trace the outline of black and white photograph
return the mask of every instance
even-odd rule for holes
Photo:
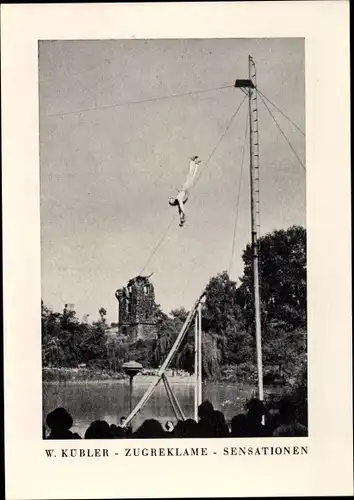
[[[349,7],[347,0],[293,2],[153,2],[1,5],[1,33],[4,386],[5,484],[7,500],[130,498],[252,498],[350,496],[353,492],[351,242]]]
[[[305,44],[303,38],[211,39],[39,40],[38,51],[41,256],[42,425],[44,439],[223,438],[308,437],[307,356],[307,286],[305,70]]]

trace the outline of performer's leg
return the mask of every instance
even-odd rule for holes
[[[189,171],[186,182],[185,183],[182,189],[183,191],[187,191],[190,190],[193,184],[198,170],[198,166],[200,162],[200,160],[198,160],[198,157],[194,157],[194,158],[190,160]]]

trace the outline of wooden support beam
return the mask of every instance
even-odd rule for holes
[[[178,350],[186,334],[196,312],[199,304],[205,294],[205,290],[195,303],[192,308],[188,315],[184,324],[171,349],[169,353],[161,367],[158,373],[157,379],[153,381],[136,406],[133,410],[128,416],[124,425],[127,426],[144,406],[150,398],[152,393],[156,387],[159,383],[164,373],[168,368],[174,356]]]
[[[162,380],[165,386],[166,392],[171,404],[173,410],[175,414],[176,419],[179,420],[180,415],[179,414],[178,409],[176,406],[172,395],[166,378],[164,374],[162,377]]]
[[[181,420],[186,420],[185,414],[184,413],[171,387],[165,374],[163,374],[162,377],[166,390],[169,394],[170,401],[172,400],[179,413]],[[176,414],[176,416],[178,420],[178,416]]]

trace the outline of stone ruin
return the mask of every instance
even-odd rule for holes
[[[118,333],[125,336],[131,340],[146,339],[156,338],[157,334],[157,306],[155,300],[155,296],[154,287],[148,277],[138,276],[129,280],[126,286],[116,291],[115,295],[118,301],[119,306],[118,319]]]

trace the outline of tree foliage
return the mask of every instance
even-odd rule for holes
[[[286,230],[277,230],[262,237],[259,241],[259,258],[260,290],[262,317],[263,324],[266,328],[270,325],[280,324],[285,328],[291,329],[295,327],[306,327],[307,290],[306,281],[307,277],[306,256],[306,230],[299,226],[293,226]],[[244,271],[239,289],[239,296],[238,301],[242,308],[248,327],[253,328],[254,305],[253,296],[253,265],[251,244],[247,246],[243,253]]]

